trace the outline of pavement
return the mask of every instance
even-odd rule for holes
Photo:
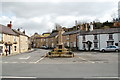
[[[2,77],[22,77],[26,77],[43,78],[118,78],[118,66],[119,60],[118,56],[120,54],[115,52],[109,53],[110,52],[105,53],[95,52],[73,52],[75,53],[75,57],[71,58],[51,58],[45,57],[45,54],[51,50],[37,49],[34,51],[25,53],[17,55],[4,57],[1,57],[2,71]]]
[[[31,48],[33,49],[27,50],[29,51],[23,52],[24,53],[29,53],[35,50],[36,49]],[[12,54],[9,55],[9,53],[7,56],[12,56],[22,54],[22,53],[16,53]],[[0,55],[0,57],[5,57],[6,55],[4,54],[5,55]]]

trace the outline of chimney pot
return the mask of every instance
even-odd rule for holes
[[[17,30],[20,31],[19,27]]]
[[[12,26],[12,21],[10,21],[10,24],[7,24],[7,28],[8,26],[11,30]]]
[[[93,31],[94,27],[93,28],[93,23],[91,21],[90,26],[90,31]]]
[[[85,24],[86,30],[87,32],[88,30],[88,24],[87,23]]]
[[[25,35],[25,30],[23,32]]]
[[[12,22],[13,21],[10,21],[10,25]]]

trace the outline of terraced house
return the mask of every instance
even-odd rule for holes
[[[32,37],[31,35],[31,39],[32,47],[38,48],[42,48],[42,47],[47,45],[47,39],[46,38],[51,34],[49,33],[44,33],[41,35],[40,35],[37,33],[35,33]]]
[[[8,51],[9,56],[11,54],[15,54],[28,51],[28,35],[27,37],[24,33],[24,36],[22,32],[19,32],[22,34],[18,34],[15,29],[12,29],[12,24],[11,23],[12,23],[10,20],[10,25],[9,23],[7,26],[5,26],[1,24],[0,25],[0,54],[2,55],[6,55],[5,49],[9,50]]]
[[[50,34],[51,35],[47,37],[46,40],[46,45],[48,48],[52,48],[56,47],[56,46],[58,42],[58,32],[54,32]]]
[[[62,37],[64,46],[67,48],[77,49],[77,43],[78,39],[77,38],[80,30],[75,30],[73,31],[69,31],[67,32],[63,31],[63,36]],[[58,32],[56,31],[57,32],[53,32],[50,34],[51,35],[47,37],[46,40],[47,41],[46,44],[47,47],[52,48],[56,47],[56,46],[58,42]]]
[[[109,28],[107,29],[96,29],[92,31],[81,31],[79,37],[79,42],[78,40],[79,44],[79,50],[90,50],[88,49],[93,50],[102,50],[100,49],[104,48],[108,46],[115,45],[120,47],[120,28]]]
[[[19,39],[19,51],[20,53],[25,52],[27,52],[29,47],[29,43],[27,42],[29,42],[28,38],[29,38],[25,33],[25,29],[22,33],[20,30],[20,29],[15,30],[15,29],[12,30],[18,35]]]
[[[77,49],[78,47],[77,43],[78,45],[77,41],[78,43],[78,35],[80,31],[81,30],[73,30],[75,31],[71,31],[63,33],[63,42],[65,47],[69,47],[73,49]]]
[[[37,44],[36,43],[36,38],[41,36],[37,33],[33,33],[35,34],[30,37],[31,46],[32,48],[36,48]]]
[[[6,54],[5,51],[6,47],[8,50],[8,54],[17,53],[19,53],[19,36],[11,29],[12,27],[11,21],[9,25],[8,23],[8,26],[5,26],[0,24],[0,49],[1,53]]]

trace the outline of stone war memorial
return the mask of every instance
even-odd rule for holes
[[[62,35],[64,31],[63,30],[61,26],[60,25],[57,27],[58,33],[58,43],[56,47],[51,51],[46,54],[46,57],[74,57],[74,53],[66,48],[64,46],[62,39]]]

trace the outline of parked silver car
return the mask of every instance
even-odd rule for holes
[[[43,46],[40,48],[44,49],[48,49],[48,47],[47,46]]]
[[[108,51],[114,51],[119,52],[120,51],[120,47],[116,46],[112,46],[114,45],[110,46],[100,49],[102,50],[99,50],[103,52]]]

